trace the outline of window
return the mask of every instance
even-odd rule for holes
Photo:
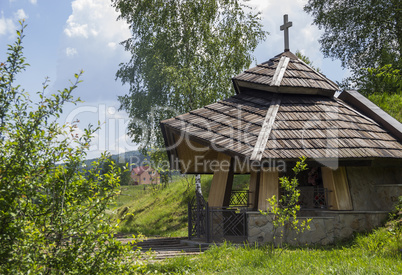
[[[323,185],[323,179],[322,174],[321,167],[308,167],[309,169],[300,173],[297,177],[299,184],[298,188],[300,191],[299,204],[301,208],[308,209],[316,209],[314,208],[326,209],[329,207],[328,202],[328,191]],[[287,176],[290,180],[295,176],[292,170],[280,174],[280,177]],[[286,191],[282,190],[280,191],[283,193]]]

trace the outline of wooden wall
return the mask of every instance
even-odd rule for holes
[[[272,197],[274,194],[278,199],[279,197],[279,184],[278,171],[264,171],[264,170],[260,172],[259,197],[258,195],[258,209],[261,210],[265,211],[268,209],[269,205],[267,199]]]
[[[332,170],[326,167],[321,168],[324,187],[333,192],[329,192],[329,202],[331,210],[353,210],[352,200],[351,199],[349,186],[345,167],[340,167],[336,170]]]

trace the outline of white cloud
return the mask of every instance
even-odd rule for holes
[[[110,42],[107,44],[109,48],[114,49],[112,50],[116,49],[117,43],[113,42]]]
[[[79,24],[70,19],[73,17],[71,15],[67,21],[69,27],[64,30],[64,31],[67,36],[72,37],[81,37],[88,38],[88,25],[86,24]]]
[[[110,0],[76,0],[72,2],[72,12],[67,21],[67,25],[64,31],[67,36],[73,38],[75,37],[80,38],[91,38],[98,37],[100,39],[119,42],[127,38],[130,34],[127,23],[120,21],[116,21],[118,14],[110,4]]]
[[[30,3],[34,5],[38,4],[37,3],[37,0],[30,0]]]
[[[5,18],[3,13],[1,13],[0,24],[0,35],[12,35],[16,32],[15,31],[17,28],[14,22],[11,18]]]
[[[313,20],[311,16],[303,11],[303,7],[307,2],[307,0],[283,0],[279,1],[273,0],[254,0],[249,2],[251,6],[262,13],[262,22],[264,30],[268,31],[270,34],[265,41],[260,43],[255,52],[257,59],[257,63],[263,62],[282,52],[284,49],[284,35],[283,31],[280,31],[280,27],[283,23],[283,15],[288,13],[289,19],[294,25],[289,30],[290,49],[293,53],[299,50],[303,52],[318,66],[321,62],[323,57],[319,50],[320,46],[318,40],[322,32],[317,27],[312,25]]]
[[[71,57],[78,54],[77,50],[75,48],[67,47],[66,50],[66,55],[69,57]]]
[[[341,81],[344,72],[340,68],[339,64],[323,57],[320,48],[319,38],[324,33],[317,26],[312,25],[313,19],[310,15],[303,11],[303,7],[307,4],[308,0],[251,0],[247,4],[261,13],[263,29],[271,34],[265,40],[259,44],[254,53],[257,60],[253,65],[266,61],[284,51],[284,36],[283,31],[280,31],[280,27],[283,23],[283,15],[288,13],[289,21],[293,22],[293,26],[289,29],[290,49],[294,54],[298,49],[305,55],[318,67],[331,79],[337,81]]]
[[[17,12],[14,13],[14,18],[17,20],[27,19],[28,17],[23,9],[18,9]]]
[[[63,54],[59,56],[57,68],[58,82],[63,83],[72,72],[83,69],[85,72],[82,78],[83,82],[80,86],[80,97],[87,102],[116,100],[118,95],[122,95],[126,92],[126,88],[122,86],[121,82],[115,80],[115,75],[120,63],[128,61],[130,56],[119,43],[131,36],[127,23],[123,21],[115,21],[119,15],[111,5],[109,0],[76,0],[71,2],[72,8],[72,12],[67,19],[62,39],[60,45],[63,50]]]

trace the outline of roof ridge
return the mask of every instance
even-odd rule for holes
[[[265,92],[287,94],[321,95],[332,98],[339,88],[336,83],[330,80],[323,74],[314,70],[290,51],[281,53],[270,59],[247,70],[232,78],[235,90],[238,95],[248,88]]]
[[[270,85],[273,86],[280,86],[281,83],[284,75],[285,73],[290,60],[290,58],[288,57],[282,56],[277,66],[273,77]]]

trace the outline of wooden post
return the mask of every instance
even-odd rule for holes
[[[229,197],[231,190],[231,185],[233,181],[233,166],[233,162],[231,161],[231,157],[222,153],[218,153],[217,162],[218,160],[218,166],[214,168],[217,169],[214,173],[209,194],[208,203],[210,207],[223,207],[225,202],[225,194],[229,192]]]
[[[269,204],[267,200],[268,199],[272,197],[274,194],[278,199],[279,197],[279,182],[278,171],[261,171],[260,174],[259,194],[258,199],[258,209],[265,211],[269,208]]]
[[[234,159],[232,158],[230,159],[230,163],[229,172],[227,178],[225,191],[224,195],[223,206],[229,206],[230,202],[230,199],[232,191],[234,176]]]
[[[322,172],[323,184],[325,188],[333,192],[329,192],[329,203],[331,206],[330,210],[353,210],[353,207],[350,195],[349,187],[347,179],[345,167],[340,167],[334,171],[327,167],[322,167],[321,170]]]
[[[249,197],[249,202],[250,206],[248,206],[252,209],[257,209],[258,204],[259,182],[260,175],[259,171],[254,171],[254,170],[250,172],[250,176],[249,191],[250,192]]]

